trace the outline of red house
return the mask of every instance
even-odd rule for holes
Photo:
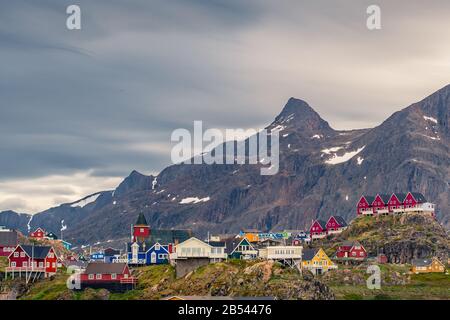
[[[132,276],[128,266],[126,263],[109,263],[98,262],[94,263],[89,263],[84,272],[80,276],[80,280],[81,290],[88,287],[93,288],[103,288],[114,291],[123,291],[133,289],[137,281],[137,279]]]
[[[135,225],[133,227],[133,242],[144,242],[150,235],[150,228],[143,213],[140,213],[137,220]]]
[[[322,220],[314,220],[310,228],[310,233],[311,239],[317,239],[326,237],[327,233],[326,223]]]
[[[58,259],[54,250],[52,247],[44,246],[18,245],[15,249],[9,256],[9,267],[5,269],[8,272],[40,272],[44,273],[45,277],[55,274],[57,271],[57,263]]]
[[[373,210],[373,213],[376,214],[388,214],[389,212],[388,208],[388,204],[390,196],[385,194],[377,194],[374,199],[371,205]]]
[[[345,219],[340,216],[331,216],[328,220],[326,224],[326,229],[328,233],[328,234],[332,234],[341,233],[347,226]]]
[[[357,205],[357,215],[364,215],[389,214],[392,213],[398,214],[409,213],[419,213],[435,217],[435,204],[427,202],[426,198],[421,193],[409,192],[407,194],[399,193],[395,193],[391,195],[379,194],[375,197],[367,196],[362,196]]]
[[[336,254],[336,258],[340,259],[357,260],[365,260],[367,257],[367,253],[364,247],[357,241],[351,242],[353,241],[347,241],[338,247]]]
[[[18,235],[16,231],[14,230],[4,230],[0,229],[0,256],[7,257],[13,252],[16,247],[18,243]]]
[[[30,233],[29,236],[30,238],[37,239],[44,239],[46,233],[42,228],[38,227],[35,231]]]
[[[404,209],[403,202],[406,197],[406,194],[398,193],[393,193],[390,198],[388,202],[388,209],[390,213],[403,211],[402,210]]]
[[[357,215],[373,215],[373,213],[372,204],[375,198],[371,196],[362,196],[359,201],[357,205]]]

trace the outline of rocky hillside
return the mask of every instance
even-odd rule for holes
[[[154,300],[175,295],[192,296],[225,296],[248,297],[273,297],[278,299],[311,300],[327,300],[334,299],[334,295],[327,286],[310,276],[301,276],[296,269],[284,268],[272,262],[256,262],[235,261],[212,264],[202,267],[180,279],[176,279],[174,268],[169,265],[152,266],[134,270],[134,275],[139,277],[139,283],[137,289],[123,294],[112,294],[105,290],[92,290],[88,289],[80,293],[74,293],[65,287],[66,276],[61,275],[56,278],[42,281],[22,291],[20,299],[49,299],[54,300],[91,299],[125,299]]]
[[[398,216],[360,217],[352,221],[347,230],[336,236],[331,236],[327,239],[315,242],[314,246],[324,246],[329,254],[334,254],[339,244],[348,240],[357,240],[365,247],[370,256],[375,256],[379,253],[384,253],[387,257],[389,263],[401,264],[410,263],[412,259],[433,257],[434,256],[438,257],[441,261],[446,262],[450,252],[450,238],[446,230],[434,218],[416,214]]]
[[[0,214],[0,225],[16,225],[23,231],[28,223],[33,228],[39,225],[55,232],[61,228],[62,220],[67,227],[65,234],[70,242],[92,244],[99,241],[127,237],[129,233],[129,225],[135,221],[139,211],[144,211],[149,222],[153,228],[189,228],[204,236],[208,230],[213,233],[234,233],[244,228],[258,228],[264,231],[271,230],[306,228],[314,218],[327,219],[330,215],[339,214],[350,220],[355,216],[355,205],[362,194],[370,194],[414,191],[423,193],[429,200],[437,204],[437,216],[446,226],[450,225],[450,195],[449,191],[450,171],[450,85],[396,113],[374,129],[343,131],[335,130],[303,100],[291,98],[280,113],[267,128],[280,131],[280,169],[278,174],[273,176],[260,176],[259,165],[191,165],[183,164],[169,166],[156,177],[143,175],[133,171],[116,190],[103,192],[91,196],[85,201],[60,206],[35,215],[31,221],[24,216],[9,214]]]

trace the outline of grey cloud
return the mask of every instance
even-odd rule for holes
[[[261,128],[275,117],[290,96],[306,99],[333,127],[341,129],[361,128],[376,125],[395,111],[448,83],[450,43],[449,1],[377,1],[382,8],[383,30],[370,33],[365,26],[365,10],[373,1],[338,1],[183,0],[77,0],[82,9],[82,31],[68,31],[65,27],[65,8],[74,2],[67,0],[15,1],[2,2],[0,13],[0,58],[2,62],[0,76],[0,181],[88,171],[96,177],[123,177],[133,169],[149,173],[159,171],[169,164],[170,134],[176,128],[191,128],[194,120],[203,120],[206,127]]]

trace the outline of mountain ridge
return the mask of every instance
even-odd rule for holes
[[[350,220],[354,215],[354,208],[359,196],[365,193],[384,193],[414,191],[420,191],[439,206],[438,217],[447,227],[450,222],[450,200],[448,194],[450,173],[446,168],[450,167],[450,133],[449,129],[450,89],[449,85],[393,114],[378,126],[368,129],[346,130],[334,130],[305,100],[290,98],[280,113],[267,128],[280,131],[280,172],[274,176],[260,176],[259,166],[223,165],[191,165],[179,164],[168,166],[156,176],[142,174],[134,170],[114,191],[103,191],[92,205],[82,208],[68,208],[64,205],[47,210],[34,216],[31,222],[32,226],[39,223],[48,228],[56,228],[58,219],[69,223],[66,235],[81,243],[127,236],[130,228],[123,226],[133,223],[139,211],[143,211],[152,227],[163,228],[188,228],[203,234],[208,231],[221,233],[236,232],[243,228],[258,228],[265,230],[288,228],[306,228],[313,218],[326,218],[333,214],[340,214]],[[209,198],[206,202],[181,204],[181,200],[188,197]],[[94,226],[98,227],[95,234],[88,231]],[[0,213],[0,226],[4,222]]]

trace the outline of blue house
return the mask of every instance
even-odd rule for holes
[[[134,265],[144,265],[163,264],[168,263],[169,257],[169,249],[167,245],[162,245],[158,242],[151,244],[147,242],[137,243],[139,242],[135,242],[128,245],[128,263]]]
[[[90,255],[90,260],[96,262],[105,262],[105,257],[103,253],[99,252],[95,253],[94,253]]]
[[[64,248],[68,250],[71,250],[72,244],[66,241],[62,240],[61,241],[61,242]]]
[[[168,263],[169,259],[169,253],[168,246],[166,246],[162,245],[157,242],[147,251],[146,256],[146,263],[147,265],[158,264],[164,264]]]

